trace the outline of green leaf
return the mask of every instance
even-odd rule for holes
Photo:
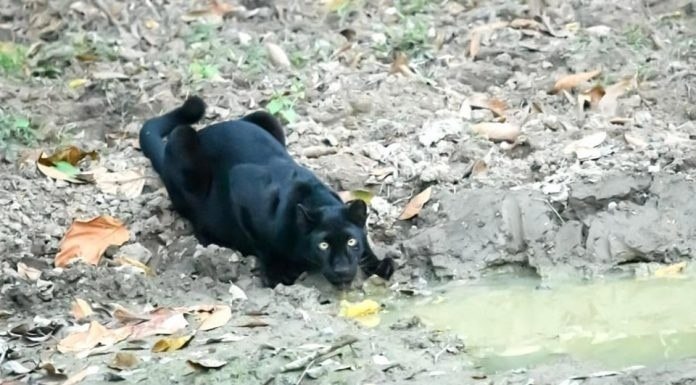
[[[286,109],[281,111],[280,113],[283,118],[289,123],[294,123],[298,118],[298,116],[294,109],[290,108],[291,109]]]
[[[270,113],[274,115],[280,112],[284,107],[284,103],[282,99],[280,98],[275,98],[277,99],[272,99],[266,106],[266,108],[269,112]]]
[[[76,167],[65,161],[59,161],[54,164],[54,167],[61,172],[71,177],[73,177],[80,173],[80,170]]]
[[[27,118],[21,117],[15,117],[14,122],[14,124],[15,128],[20,129],[28,129],[30,126],[30,122]]]

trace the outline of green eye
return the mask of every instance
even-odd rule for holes
[[[355,238],[351,238],[347,241],[347,245],[350,247],[353,247],[357,245],[357,240]]]
[[[322,242],[318,244],[319,249],[322,250],[327,250],[329,248],[329,244],[326,242]]]

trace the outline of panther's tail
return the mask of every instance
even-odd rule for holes
[[[160,173],[163,166],[165,144],[164,139],[176,127],[182,125],[189,125],[197,122],[204,116],[206,107],[204,102],[199,96],[191,96],[179,107],[163,115],[147,120],[142,127],[139,135],[140,145],[143,153],[151,162],[156,172]]]

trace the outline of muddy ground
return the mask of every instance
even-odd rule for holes
[[[647,263],[672,263],[693,258],[696,229],[694,206],[696,155],[696,26],[693,1],[531,1],[433,1],[421,0],[332,2],[338,9],[332,11],[318,1],[241,1],[222,19],[207,3],[176,0],[117,1],[3,1],[0,10],[0,39],[24,47],[17,65],[6,60],[11,49],[4,45],[0,84],[3,160],[0,166],[1,332],[2,378],[30,383],[48,382],[44,369],[20,376],[5,362],[16,361],[29,368],[50,362],[69,376],[92,364],[100,370],[81,382],[94,384],[123,379],[128,383],[351,384],[555,384],[604,369],[598,364],[563,361],[487,375],[472,364],[463,341],[447,332],[431,331],[410,318],[371,329],[336,316],[339,296],[315,278],[294,287],[261,288],[250,258],[241,258],[232,251],[198,247],[185,221],[172,211],[164,188],[137,147],[137,132],[143,120],[176,106],[189,94],[199,94],[210,104],[206,122],[232,118],[273,103],[290,122],[286,126],[290,152],[338,190],[369,189],[374,192],[369,223],[372,242],[381,255],[393,255],[400,266],[381,301],[388,311],[391,300],[428,292],[434,285],[454,279],[476,279],[489,270],[521,265],[543,278],[578,277],[590,279],[615,271],[644,271]],[[96,306],[116,303],[137,311],[149,306],[231,305],[234,318],[224,327],[198,334],[187,348],[169,354],[150,353],[151,339],[136,354],[142,360],[136,369],[118,372],[105,366],[125,344],[85,357],[56,352],[56,343],[76,326],[69,307],[76,296]],[[67,144],[99,152],[99,164],[113,171],[136,170],[146,175],[143,192],[132,199],[106,193],[96,186],[52,180],[36,170],[36,155]],[[73,220],[108,214],[124,222],[131,235],[126,245],[109,249],[98,267],[76,264],[64,269],[52,268],[59,243]],[[696,381],[696,361],[688,360],[593,378],[569,380],[565,384],[684,384]],[[562,75],[602,69],[592,83],[607,87],[627,77],[631,86],[608,110],[578,104],[578,89],[551,95],[548,91]],[[473,124],[502,120],[489,109],[477,108],[481,100],[494,100],[505,120],[522,129],[514,143],[490,141],[472,131]],[[315,344],[332,345],[348,334],[358,340],[307,372],[277,373],[282,366],[317,349]],[[36,344],[8,330],[27,323],[64,326]],[[429,186],[433,195],[418,216],[408,221],[396,220],[407,201]],[[471,59],[471,33],[477,26],[540,16],[536,21],[483,30],[475,59]],[[145,262],[156,274],[149,277],[110,262],[120,254]],[[184,361],[193,357],[212,357],[228,362],[221,369],[195,372]],[[564,151],[573,140],[605,134],[582,153]],[[287,68],[265,47],[270,42],[280,46],[290,60]],[[37,281],[17,273],[19,262],[42,271]],[[205,345],[206,339],[232,332],[236,341]],[[247,299],[232,299],[231,281],[245,292]],[[392,50],[399,49],[410,62],[393,64]],[[107,310],[93,316],[104,323],[111,318]],[[260,318],[268,326],[240,327]],[[28,118],[30,127],[17,123],[16,117]]]

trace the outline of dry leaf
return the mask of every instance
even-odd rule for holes
[[[84,173],[76,174],[77,178],[88,182],[95,183],[100,190],[108,194],[117,195],[129,199],[135,198],[141,194],[145,183],[145,178],[142,172],[134,170],[129,170],[118,172],[109,172],[105,167],[100,167]]]
[[[194,335],[187,335],[187,336],[164,338],[157,341],[152,348],[152,352],[158,353],[163,352],[169,352],[173,351],[178,350],[184,347],[190,342]]]
[[[98,366],[89,366],[68,378],[62,385],[74,385],[82,381],[89,376],[96,374],[100,371]]]
[[[665,266],[655,270],[654,275],[655,277],[666,278],[673,278],[682,276],[682,274],[687,265],[686,261],[681,262]]]
[[[566,146],[563,151],[564,154],[569,155],[575,153],[578,159],[595,159],[601,156],[601,152],[596,147],[603,143],[607,136],[606,132],[597,132],[599,133],[592,134],[571,143]]]
[[[610,117],[615,117],[618,106],[618,99],[626,93],[630,88],[632,79],[628,78],[618,82],[610,86],[606,87],[605,92],[601,99],[597,102],[596,107],[599,112],[605,116]]]
[[[374,195],[371,191],[362,189],[358,189],[350,191],[342,191],[338,193],[339,197],[341,198],[344,203],[354,200],[362,200],[369,205]]]
[[[90,316],[93,312],[91,306],[84,300],[80,298],[76,298],[72,305],[71,314],[76,320],[80,320]]]
[[[113,369],[120,370],[126,370],[135,368],[138,365],[139,361],[137,357],[134,354],[126,352],[117,352],[111,362],[108,365],[108,367]]]
[[[261,327],[266,327],[271,325],[267,322],[263,320],[258,319],[254,319],[247,322],[237,325],[235,326],[240,327],[252,328]]]
[[[186,361],[188,365],[197,370],[218,369],[226,365],[228,362],[220,360],[214,359],[201,359],[193,360],[195,359],[190,359]]]
[[[87,331],[77,332],[67,336],[58,343],[57,349],[62,353],[83,351],[94,348],[99,345],[107,346],[111,346],[129,337],[132,330],[130,326],[123,327],[116,329],[107,329],[96,321],[92,321]]]
[[[145,275],[150,276],[155,276],[154,271],[150,267],[139,261],[125,256],[120,256],[114,261],[122,266],[131,266],[142,271]]]
[[[151,319],[151,317],[134,313],[120,305],[116,304],[115,307],[116,307],[112,314],[112,318],[113,317],[123,324],[127,324],[129,323],[147,321]]]
[[[471,126],[471,129],[476,133],[483,136],[489,140],[496,142],[503,141],[514,142],[520,134],[520,128],[516,125],[509,123],[483,122]]]
[[[287,55],[283,49],[279,46],[275,44],[270,42],[266,42],[265,45],[272,63],[278,67],[291,68],[291,63]]]
[[[509,27],[517,29],[527,29],[531,30],[544,31],[545,29],[544,25],[532,19],[515,19],[509,23]]]
[[[480,50],[481,38],[481,33],[477,32],[472,32],[470,35],[469,53],[469,57],[473,60],[478,54]]]
[[[36,268],[30,267],[22,262],[17,263],[17,271],[20,277],[26,280],[33,281],[37,281],[41,276],[42,272]]]
[[[635,135],[628,132],[624,132],[624,138],[627,143],[633,147],[637,149],[641,149],[646,148],[648,144],[645,140],[640,137]]]
[[[471,174],[473,177],[482,176],[486,174],[488,170],[488,167],[484,160],[478,159],[479,160],[475,160],[472,167]]]
[[[590,108],[595,109],[600,101],[606,93],[604,87],[598,85],[593,87],[589,90],[581,94],[577,97],[585,96],[583,100],[585,100],[590,104]]]
[[[496,115],[500,117],[504,117],[504,111],[508,108],[505,102],[499,99],[495,98],[488,98],[487,95],[480,93],[473,93],[466,101],[472,108],[487,109],[494,113]]]
[[[380,318],[378,314],[381,309],[380,304],[373,300],[367,299],[357,303],[352,303],[345,300],[340,301],[340,307],[339,316],[353,319],[365,327],[376,327],[380,322]]]
[[[398,51],[394,51],[393,55],[393,59],[392,63],[390,67],[389,74],[401,74],[407,77],[411,77],[415,75],[411,70],[409,66],[408,58],[404,52]]]
[[[202,321],[197,330],[207,331],[219,327],[223,326],[228,323],[231,318],[231,307],[224,305],[216,305],[211,314],[203,313],[199,313],[208,315],[201,317]]]
[[[597,76],[601,73],[600,69],[592,71],[572,74],[564,76],[557,80],[552,90],[552,93],[556,93],[562,90],[569,90],[574,88],[581,84],[586,82]]]
[[[414,217],[419,214],[425,204],[430,200],[432,191],[432,187],[428,187],[420,193],[413,197],[408,203],[401,214],[398,219],[401,220],[406,220]]]
[[[121,222],[109,216],[101,216],[86,220],[75,220],[72,225],[63,238],[60,243],[60,252],[55,256],[55,267],[65,267],[73,259],[78,258],[85,262],[93,265],[97,265],[107,248],[112,245],[119,246],[128,240],[130,236],[128,231]]]
[[[344,6],[352,0],[323,0],[325,6],[329,11],[334,12],[338,10]]]
[[[88,80],[83,78],[77,78],[79,79],[74,79],[68,82],[68,87],[71,89],[76,89],[85,85],[88,83]]]
[[[142,339],[149,336],[156,335],[166,335],[173,334],[187,327],[188,323],[185,318],[182,312],[173,309],[165,308],[158,308],[149,313],[149,319],[146,321],[133,326],[132,339]]]
[[[480,50],[481,40],[484,34],[488,34],[492,32],[497,29],[507,27],[510,23],[501,21],[502,22],[496,22],[476,27],[477,28],[472,29],[469,35],[470,40],[469,49],[469,57],[473,60],[478,54]]]
[[[39,158],[38,162],[47,166],[53,166],[59,162],[66,162],[75,167],[80,161],[86,157],[90,157],[93,160],[98,159],[98,154],[94,151],[86,152],[74,146],[66,146],[60,148],[50,156],[42,157]]]
[[[233,333],[228,333],[218,337],[210,338],[204,342],[206,343],[204,344],[211,344],[227,342],[236,342],[240,341],[245,338],[244,336],[240,336]]]
[[[236,8],[226,3],[223,3],[217,0],[211,0],[209,5],[207,8],[190,11],[181,16],[182,21],[189,22],[198,20],[207,22],[211,24],[218,24],[223,22],[225,16],[236,11]]]
[[[93,79],[98,80],[124,80],[129,79],[129,76],[125,74],[119,72],[107,71],[103,71],[101,72],[93,72],[91,75]]]

